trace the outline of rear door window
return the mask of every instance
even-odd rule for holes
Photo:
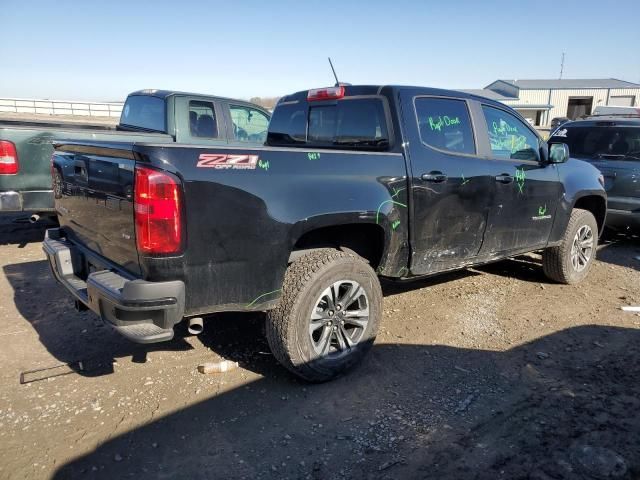
[[[531,161],[539,161],[539,155],[538,151],[539,145],[539,139],[523,122],[513,115],[503,110],[485,105],[482,105],[482,109],[486,122],[489,135],[490,146],[492,154],[495,158],[506,159],[513,159]]]
[[[192,137],[211,138],[219,138],[219,131],[213,103],[204,101],[189,101],[189,123],[190,133]]]
[[[233,136],[236,141],[256,143],[262,143],[266,140],[269,123],[269,117],[259,110],[246,106],[229,105],[231,119],[233,126]]]
[[[469,112],[465,101],[456,99],[424,97],[418,97],[415,101],[415,106],[420,135],[422,142],[427,145],[438,149],[455,153],[475,154],[476,150]]]
[[[147,95],[130,95],[127,99],[122,112],[120,123],[126,126],[147,130],[161,132],[166,132],[166,107],[164,99]]]

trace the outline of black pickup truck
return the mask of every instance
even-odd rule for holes
[[[545,273],[556,282],[573,283],[585,278],[595,256],[597,241],[606,216],[606,196],[598,169],[582,161],[571,159],[564,143],[547,145],[517,112],[499,103],[464,93],[416,87],[380,86],[338,86],[300,92],[281,98],[273,114],[264,146],[243,148],[172,143],[64,143],[55,146],[53,164],[60,228],[48,230],[43,244],[55,276],[76,298],[127,337],[140,343],[171,340],[176,322],[219,311],[267,311],[267,337],[275,357],[294,373],[310,381],[327,381],[358,362],[373,343],[382,315],[382,294],[378,277],[408,280],[542,249]]]

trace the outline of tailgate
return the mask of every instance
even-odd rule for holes
[[[57,147],[53,159],[53,169],[55,202],[61,227],[71,239],[87,247],[96,253],[136,275],[141,273],[136,245],[133,206],[134,170],[135,160],[129,143],[105,147],[98,144],[86,145],[63,145]]]
[[[51,190],[51,177],[49,163],[53,149],[51,145],[51,141],[32,129],[4,127],[0,126],[0,140],[6,140],[11,142],[15,145],[18,156],[18,173],[11,175],[0,175],[0,191],[47,190]]]

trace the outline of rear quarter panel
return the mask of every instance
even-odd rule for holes
[[[357,223],[378,225],[384,232],[386,246],[379,269],[379,274],[394,276],[408,264],[408,225],[405,164],[403,155],[394,153],[365,153],[275,148],[222,148],[167,146],[138,147],[137,151],[141,160],[172,172],[181,177],[184,183],[187,245],[181,265],[170,260],[141,260],[144,276],[151,281],[180,276],[187,286],[187,315],[225,310],[257,310],[269,308],[277,301],[290,254],[297,240],[305,233],[321,227]],[[215,165],[215,156],[253,155],[254,165],[248,168]],[[208,166],[201,158],[214,158]]]

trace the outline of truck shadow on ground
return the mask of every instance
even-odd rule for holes
[[[70,296],[54,279],[47,260],[4,265],[4,274],[13,289],[15,305],[21,315],[37,332],[41,342],[56,359],[78,373],[87,376],[97,376],[113,373],[113,364],[116,358],[130,357],[135,362],[145,362],[147,353],[156,350],[188,350],[193,348],[180,337],[164,344],[140,345],[129,342],[103,323],[101,319],[90,311],[78,312],[73,306],[73,302]]]
[[[631,231],[619,231],[605,230],[603,237],[600,240],[600,246],[598,250],[597,259],[600,261],[611,264],[631,268],[640,271],[640,233]]]
[[[59,468],[55,479],[88,478],[279,478],[428,478],[461,479],[528,478],[538,480],[600,478],[632,479],[640,476],[640,416],[635,414],[640,406],[640,330],[587,325],[565,330],[503,352],[486,351],[426,345],[376,344],[362,366],[333,382],[317,385],[304,384],[287,375],[269,376],[204,400],[102,443],[94,451]],[[248,331],[236,341],[249,344],[255,332]]]

